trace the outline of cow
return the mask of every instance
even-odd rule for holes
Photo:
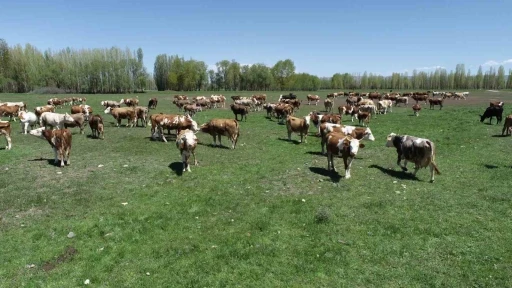
[[[275,115],[275,107],[280,104],[270,103],[265,103],[263,106],[267,113],[267,118],[271,118],[274,113]]]
[[[371,92],[368,94],[368,98],[372,100],[377,99],[375,100],[381,101],[382,99],[382,95],[380,93],[376,92]]]
[[[148,107],[139,106],[135,106],[134,108],[136,115],[136,125],[138,128],[139,124],[138,126],[139,118],[141,121],[141,126],[143,127],[147,127],[147,118],[149,111]]]
[[[328,112],[332,112],[333,102],[331,99],[325,99],[324,102],[325,111]]]
[[[511,135],[512,131],[512,114],[510,115],[509,115],[505,118],[504,125],[502,131],[502,136],[505,136],[505,132],[506,132],[506,136]]]
[[[357,118],[358,108],[354,106],[350,105],[343,105],[338,107],[338,111],[340,115],[340,116],[345,115],[350,115],[351,117],[351,122],[354,122],[354,118],[358,119]]]
[[[404,172],[408,171],[407,166],[408,161],[413,162],[415,166],[413,174],[415,176],[419,169],[422,168],[430,167],[430,183],[434,182],[434,170],[439,176],[440,172],[435,162],[435,144],[431,140],[407,135],[398,135],[394,133],[390,133],[387,137],[386,147],[392,147],[396,148],[397,154],[397,165],[401,167]],[[404,166],[400,165],[402,160],[404,160]]]
[[[4,135],[6,139],[7,143],[7,147],[6,145],[5,148],[6,150],[10,150],[12,146],[11,137],[11,129],[10,122],[8,121],[0,121],[0,135]]]
[[[333,160],[335,155],[343,157],[345,172],[345,179],[351,178],[350,170],[354,157],[357,155],[359,148],[364,148],[365,145],[355,138],[347,135],[333,132],[327,135],[326,147],[327,153],[328,167],[326,168],[330,171],[336,171]]]
[[[183,171],[191,172],[190,167],[189,160],[191,153],[194,158],[194,165],[197,165],[197,162],[195,154],[195,149],[197,145],[197,138],[193,131],[189,130],[190,129],[185,129],[180,132],[177,136],[176,143],[176,147],[179,149],[181,157],[182,157]]]
[[[195,132],[199,131],[199,129],[196,121],[193,120],[190,115],[173,115],[160,113],[158,114],[154,114],[150,116],[151,124],[151,138],[154,139],[157,132],[160,138],[165,142],[167,141],[163,133],[163,129],[167,129],[169,133],[171,129],[175,129],[177,136],[183,130],[189,129]]]
[[[42,106],[34,108],[34,112],[35,114],[38,118],[39,119],[42,113],[47,112],[55,112],[55,106],[51,105],[44,105],[46,106]]]
[[[358,99],[357,97],[353,96],[349,96],[346,100],[347,105],[349,105],[353,106],[357,105]]]
[[[480,117],[480,122],[482,122],[483,123],[486,118],[490,118],[489,123],[490,124],[492,124],[492,117],[496,117],[497,119],[497,123],[495,124],[499,124],[502,120],[503,108],[502,106],[494,106],[486,108],[486,109],[483,115],[479,115]]]
[[[149,100],[148,107],[150,109],[156,109],[158,103],[158,99],[155,97],[156,98],[152,98]]]
[[[430,109],[434,109],[435,106],[438,105],[440,106],[440,110],[442,109],[443,105],[443,99],[429,98],[428,101],[430,105]]]
[[[326,136],[331,132],[342,133],[346,135],[349,135],[359,140],[364,140],[375,141],[375,138],[370,128],[357,127],[353,126],[344,126],[339,124],[327,123],[322,123],[320,126],[321,146],[322,154],[325,154],[325,145],[327,140]]]
[[[193,117],[197,111],[202,111],[202,107],[195,104],[190,104],[183,106],[183,109],[186,114],[188,114]]]
[[[257,100],[253,99],[238,99],[240,100],[235,100],[234,104],[246,106],[247,107],[251,110],[253,110],[255,107],[255,103],[256,105]]]
[[[85,121],[88,121],[89,117],[89,115],[93,112],[91,107],[89,105],[85,105],[81,104],[82,105],[72,106],[71,109],[71,114],[83,113],[85,116]]]
[[[106,108],[110,108],[108,107],[115,108],[119,108],[121,107],[121,103],[116,101],[108,100],[104,101],[101,101],[100,104]]]
[[[9,117],[9,121],[16,121],[16,117],[18,116],[18,112],[20,111],[20,106],[16,105],[12,106],[9,106],[4,104],[0,106],[0,116],[7,116]]]
[[[80,129],[79,133],[81,134],[85,134],[84,133],[85,124],[87,123],[88,119],[84,113],[77,113],[69,115],[74,119],[74,122],[66,122],[64,123],[64,127],[65,129],[68,128],[78,127]]]
[[[265,94],[260,94],[258,95],[252,95],[252,98],[262,103],[262,104],[266,103],[266,99],[267,95]]]
[[[214,108],[217,108],[217,103],[221,104],[223,109],[224,107],[225,109],[225,100],[226,100],[225,96],[221,95],[211,95],[210,97],[210,101],[213,105]]]
[[[387,111],[389,107],[389,112],[393,112],[392,111],[393,102],[390,100],[381,100],[377,102],[378,106],[378,112],[382,114],[387,114]]]
[[[360,110],[359,109],[358,116],[358,120],[360,125],[362,121],[363,122],[363,126],[368,127],[371,117],[371,113],[369,112],[364,112]]]
[[[22,129],[22,133],[27,134],[27,131],[29,126],[30,126],[32,130],[35,124],[36,124],[38,119],[37,118],[36,114],[35,114],[31,112],[21,111],[18,113],[18,117],[19,117]]]
[[[206,133],[210,134],[213,138],[214,143],[213,146],[217,146],[216,141],[217,135],[219,140],[219,146],[222,146],[221,140],[221,136],[228,136],[232,143],[231,149],[235,149],[238,138],[240,133],[239,130],[239,124],[237,120],[231,119],[211,119],[210,121],[200,126],[200,131]]]
[[[0,102],[0,106],[6,105],[7,106],[17,106],[19,107],[19,111],[27,111],[27,106],[25,102],[20,101],[18,102]]]
[[[135,110],[131,107],[117,108],[113,108],[109,107],[103,112],[106,114],[110,114],[116,119],[117,123],[116,122],[116,127],[119,127],[121,124],[121,120],[123,119],[127,119],[128,121],[127,125],[125,126],[129,126],[133,128],[135,123],[137,120],[137,114]]]
[[[119,103],[122,104],[123,104],[123,103],[129,107],[131,107],[138,106],[139,102],[140,101],[136,98],[130,98],[126,99],[121,99]]]
[[[421,106],[418,104],[416,104],[412,106],[413,112],[414,110],[414,115],[417,116],[419,116],[419,113],[421,109]]]
[[[313,95],[309,94],[307,96],[308,105],[311,105],[311,102],[314,101],[316,106],[317,104],[318,106],[318,103],[320,99],[321,98],[317,95]]]
[[[407,107],[408,103],[409,98],[407,97],[396,97],[395,103],[395,107],[402,103],[406,105]]]
[[[51,98],[53,99],[49,99],[47,102],[48,105],[52,105],[59,108],[62,108],[62,104],[63,105],[65,104],[63,100],[61,99],[55,98]]]
[[[294,113],[294,108],[292,105],[288,104],[278,104],[274,109],[275,113],[279,123],[282,123],[287,117],[287,116],[295,114]]]
[[[54,164],[57,165],[60,159],[60,167],[64,167],[66,165],[70,165],[70,154],[72,142],[72,134],[68,129],[50,130],[45,129],[45,127],[41,127],[30,131],[30,135],[32,135],[44,139],[46,139],[51,146],[53,150],[55,155],[54,160]]]
[[[241,115],[241,120],[242,122],[245,116],[245,121],[247,121],[247,116],[249,113],[249,107],[242,105],[235,104],[231,104],[230,107],[235,116],[235,120],[239,121],[238,120],[238,115]]]
[[[301,144],[304,140],[304,144],[308,142],[306,141],[310,125],[310,116],[304,116],[303,118],[299,118],[288,115],[286,119],[286,123],[288,136],[288,140],[291,141],[291,135],[292,133],[296,133],[300,134],[301,139],[300,142]]]
[[[171,102],[177,106],[179,111],[182,111],[182,108],[186,105],[192,104],[192,102],[188,100],[180,99],[176,99]]]
[[[188,97],[185,95],[174,95],[174,99],[177,100],[188,100]]]
[[[288,104],[292,106],[293,106],[294,110],[298,110],[300,109],[301,101],[303,100],[295,99],[282,99],[281,102],[284,103]]]
[[[278,100],[280,103],[282,99],[292,99],[292,100],[297,98],[297,96],[295,94],[291,93],[287,94],[281,94]]]
[[[68,114],[69,113],[62,114],[50,112],[44,112],[39,119],[40,128],[41,127],[51,126],[54,129],[62,129],[64,125],[64,123],[74,123],[75,119]]]
[[[320,125],[323,123],[327,123],[340,124],[342,119],[341,120],[341,115],[332,114],[328,114],[322,115],[324,114],[318,114],[317,112],[313,111],[308,114],[309,117],[310,115],[311,122],[316,126],[314,127],[318,127],[318,137],[320,134]]]
[[[104,126],[102,117],[100,115],[96,114],[96,115],[91,116],[89,120],[89,127],[90,125],[92,135],[90,135],[94,138],[96,138],[104,139]],[[101,134],[101,138],[100,137]]]
[[[429,98],[428,94],[423,95],[422,93],[422,95],[418,94],[413,94],[411,98],[415,100],[417,105],[419,101],[424,101],[426,105]]]
[[[241,98],[241,96],[239,95],[234,95],[236,96],[231,96],[231,99],[234,101],[242,99]]]
[[[205,99],[200,99],[196,101],[194,101],[194,103],[196,106],[200,106],[203,110],[203,108],[208,109],[212,108],[211,107],[211,102],[209,100]]]
[[[503,107],[504,103],[501,101],[492,101],[491,103],[490,101],[490,106],[488,107],[498,106]]]
[[[377,118],[376,114],[377,112],[377,107],[371,102],[370,104],[362,105],[361,104],[358,108],[359,112],[367,112],[371,114],[373,116],[371,117]]]

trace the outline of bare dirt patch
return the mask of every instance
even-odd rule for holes
[[[74,247],[70,246],[68,246],[63,253],[57,256],[55,260],[51,261],[53,260],[48,261],[43,264],[42,269],[46,272],[48,272],[54,269],[59,265],[63,263],[71,261],[73,259],[74,255],[76,255],[77,251]]]

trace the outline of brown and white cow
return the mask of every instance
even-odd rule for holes
[[[120,102],[109,100],[105,100],[100,102],[102,106],[104,106],[106,108],[110,107],[113,108],[120,108],[121,104]]]
[[[13,121],[12,120],[16,121],[16,117],[18,117],[18,113],[20,110],[20,106],[16,105],[12,106],[9,106],[4,104],[0,106],[0,116],[7,116],[9,117],[9,121]]]
[[[402,103],[406,105],[407,107],[409,98],[407,97],[396,97],[395,104],[395,106],[398,106],[398,104],[402,104]]]
[[[141,121],[141,126],[146,127],[147,127],[147,119],[149,111],[148,107],[140,106],[135,106],[134,108],[136,115],[136,125],[138,128],[139,124],[138,126],[139,118]]]
[[[309,116],[304,116],[303,118],[299,118],[291,116],[287,116],[286,121],[287,130],[288,136],[288,140],[291,141],[291,134],[293,133],[299,133],[301,138],[300,143],[305,142],[303,143],[307,143],[307,137],[310,125],[310,120],[311,116],[307,115]]]
[[[50,130],[45,129],[45,127],[41,127],[30,131],[31,135],[44,139],[46,139],[51,146],[55,154],[54,163],[56,166],[60,159],[60,167],[65,166],[63,164],[70,165],[70,154],[72,142],[72,134],[68,129]]]
[[[180,132],[177,136],[176,143],[176,147],[179,149],[181,157],[182,157],[183,171],[191,172],[190,167],[189,160],[191,154],[194,158],[194,165],[197,165],[197,162],[195,154],[195,149],[197,145],[197,138],[193,131],[189,130],[190,129],[185,129]]]
[[[378,101],[378,112],[382,114],[387,114],[387,110],[389,109],[389,112],[393,112],[392,111],[393,102],[391,100],[385,99],[386,100],[382,100]]]
[[[4,135],[6,139],[7,143],[7,146],[5,146],[6,151],[11,149],[12,142],[11,141],[11,129],[10,122],[8,121],[0,121],[0,135]]]
[[[0,102],[0,106],[4,105],[9,106],[17,106],[19,107],[19,111],[27,111],[27,107],[26,103],[22,102],[23,101],[19,101],[17,102]]]
[[[368,127],[369,124],[371,119],[371,113],[369,112],[365,112],[361,110],[359,110],[358,113],[358,120],[360,125],[362,121],[364,126]]]
[[[132,107],[114,108],[109,107],[103,112],[106,114],[110,114],[116,119],[117,123],[116,122],[116,127],[119,127],[121,124],[121,120],[127,118],[128,122],[126,126],[134,127],[135,123],[137,120],[137,115],[136,111]]]
[[[86,124],[88,120],[88,119],[85,114],[81,113],[76,113],[70,115],[74,120],[74,122],[64,122],[64,128],[70,128],[77,127],[81,130],[79,132],[80,134],[84,134],[85,123]]]
[[[498,106],[503,107],[504,103],[501,101],[492,101],[491,100],[490,105],[489,107]]]
[[[213,105],[214,108],[216,108],[220,107],[225,108],[225,105],[226,97],[222,95],[211,95],[210,97],[210,101]]]
[[[321,141],[321,146],[322,154],[325,154],[325,145],[327,141],[327,135],[332,132],[341,133],[351,136],[359,140],[364,140],[375,141],[375,138],[370,128],[366,127],[346,126],[340,124],[326,123],[322,123],[320,127]]]
[[[177,100],[188,100],[188,97],[185,95],[174,95],[174,99]]]
[[[172,130],[176,130],[176,135],[178,135],[181,130],[189,129],[195,132],[199,131],[199,129],[196,121],[193,120],[190,115],[177,115],[158,113],[160,114],[154,114],[150,116],[151,124],[151,138],[154,140],[157,132],[159,134],[158,138],[161,138],[164,142],[168,142],[164,136],[163,129],[167,129],[169,133],[171,129]]]
[[[511,135],[512,131],[512,114],[506,117],[504,122],[504,126],[502,130],[502,136],[504,136],[506,131],[506,136]]]
[[[327,123],[340,124],[342,120],[341,115],[333,114],[320,114],[315,111],[313,111],[308,114],[308,116],[310,116],[311,121],[318,129],[317,136],[320,136],[320,125],[323,123]]]
[[[195,104],[190,104],[183,106],[183,109],[184,113],[188,114],[193,117],[197,111],[202,111],[202,107]]]
[[[314,95],[308,94],[307,97],[308,105],[311,105],[311,102],[315,101],[315,105],[318,105],[319,100],[320,102],[320,97],[318,95]]]
[[[415,116],[419,116],[419,112],[420,112],[422,108],[421,107],[419,104],[416,104],[412,106],[413,111]]]
[[[227,136],[231,140],[232,144],[231,149],[235,149],[236,145],[239,135],[239,124],[237,120],[231,119],[211,119],[210,121],[200,126],[200,131],[212,135],[214,143],[213,146],[217,146],[216,141],[217,135],[219,140],[219,146],[222,146],[221,140],[221,136]]]
[[[123,103],[129,107],[131,107],[138,106],[139,102],[140,101],[136,98],[130,98],[126,99],[121,99],[119,103],[122,104],[123,104]]]
[[[292,105],[288,104],[282,104],[282,103],[275,106],[274,111],[278,120],[279,123],[282,123],[289,115],[293,115],[294,113],[294,108]]]
[[[328,112],[332,112],[333,105],[333,101],[330,99],[325,99],[324,102],[325,111]]]
[[[96,115],[91,116],[89,120],[89,125],[91,129],[92,137],[95,138],[100,138],[100,134],[101,135],[101,139],[104,139],[104,126],[102,117],[100,115],[96,114]]]
[[[255,94],[257,95],[252,95],[252,98],[255,99],[263,104],[265,104],[267,99],[266,100],[267,95],[265,94]]]
[[[158,99],[155,97],[156,98],[151,98],[149,101],[148,105],[148,109],[156,109],[158,103]]]
[[[365,146],[360,140],[344,134],[334,132],[327,135],[327,140],[326,147],[327,151],[328,169],[330,171],[336,171],[333,160],[335,156],[340,156],[343,158],[345,171],[345,179],[351,178],[350,170],[354,157],[357,155],[359,148],[364,148]]]
[[[386,147],[395,147],[398,155],[397,161],[397,165],[401,167],[403,171],[407,171],[407,165],[408,161],[415,163],[415,169],[413,173],[414,177],[420,168],[430,167],[430,171],[431,175],[430,182],[434,182],[434,170],[438,175],[440,173],[435,162],[435,144],[431,140],[407,135],[398,135],[394,133],[390,133],[387,138]],[[404,160],[404,166],[400,165],[402,160]]]
[[[351,122],[354,122],[354,118],[356,118],[357,120],[358,109],[357,107],[350,105],[343,105],[338,107],[338,111],[340,115],[350,115],[351,117]]]
[[[51,105],[44,105],[46,106],[41,106],[34,108],[34,112],[35,114],[38,118],[39,119],[42,113],[47,112],[55,112],[55,106]]]

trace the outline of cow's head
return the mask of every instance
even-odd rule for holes
[[[199,130],[199,128],[196,121],[192,119],[192,118],[188,113],[185,117],[189,122],[190,120],[191,126],[191,130],[195,133],[197,133]]]
[[[387,136],[386,143],[386,147],[394,147],[393,141],[394,143],[394,137],[395,139],[396,135],[395,133],[391,133]]]
[[[207,123],[205,123],[201,125],[199,129],[200,129],[200,131],[207,133],[210,131],[210,127],[209,122]]]
[[[350,157],[354,157],[357,155],[359,148],[363,148],[366,146],[362,143],[359,142],[361,141],[357,139],[349,136],[348,136],[339,141],[338,148],[340,151],[343,150],[348,150]]]
[[[371,128],[366,128],[366,129],[363,139],[368,139],[370,141],[375,141],[375,139],[373,134],[371,130],[369,129]]]
[[[112,107],[111,109],[111,107],[107,107],[104,111],[105,114],[111,114]]]
[[[120,105],[121,104],[125,103],[125,99],[121,99],[120,101]]]
[[[29,130],[29,134],[37,137],[43,138],[44,136],[43,137],[43,132],[45,129],[45,127],[39,127],[41,128],[33,129],[30,131]]]

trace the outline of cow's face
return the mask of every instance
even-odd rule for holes
[[[394,139],[396,135],[395,133],[392,133],[387,136],[386,148],[387,147],[394,147],[394,143],[393,145]]]
[[[29,134],[37,137],[41,137],[42,139],[43,135],[43,131],[45,130],[45,127],[39,127],[41,128],[33,129],[30,131],[29,130]]]
[[[200,126],[200,130],[203,132],[208,133],[210,129],[209,128],[209,123],[204,123],[204,124]]]
[[[105,109],[104,112],[106,114],[110,114],[112,109],[113,108],[109,107]]]
[[[348,149],[349,154],[351,157],[355,157],[357,155],[359,148],[364,148],[365,146],[364,144],[360,143],[361,142],[357,139],[349,137],[344,138],[346,139],[340,140],[340,142],[343,142],[338,145],[343,145],[344,147],[337,147],[341,150],[343,148]]]
[[[67,122],[73,122],[75,121],[73,117],[67,113],[64,115],[64,121]]]
[[[369,129],[371,128],[367,128],[365,132],[365,134],[364,138],[369,140],[370,141],[375,141],[375,139],[373,134],[371,130]]]

